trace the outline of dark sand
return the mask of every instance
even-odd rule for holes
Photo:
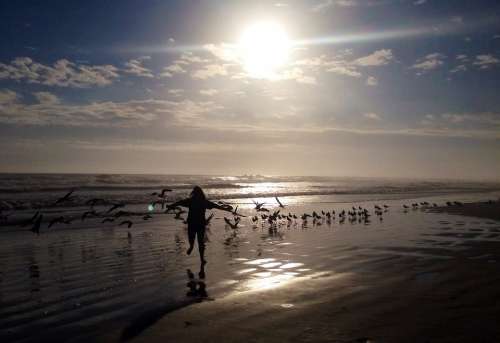
[[[500,242],[477,240],[466,240],[455,244],[459,248],[452,258],[434,259],[424,259],[418,256],[378,256],[363,260],[362,255],[353,265],[312,278],[306,278],[278,288],[234,294],[215,301],[206,301],[166,314],[131,341],[136,342],[483,342],[500,342],[500,286],[500,274],[497,261],[500,261]],[[478,203],[461,206],[438,208],[437,211],[494,219],[499,219],[499,204],[486,204]],[[124,332],[119,331],[101,336],[101,341],[117,341]]]

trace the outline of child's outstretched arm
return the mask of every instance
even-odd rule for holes
[[[167,210],[169,209],[173,209],[180,206],[185,207],[189,207],[191,199],[190,198],[186,198],[186,199],[181,200],[173,203],[167,206]]]

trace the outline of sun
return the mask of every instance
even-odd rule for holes
[[[286,64],[289,55],[290,47],[290,41],[285,31],[282,26],[275,22],[258,22],[248,27],[242,34],[238,44],[240,53],[241,60],[246,72],[252,77],[259,78],[274,78],[278,69]]]

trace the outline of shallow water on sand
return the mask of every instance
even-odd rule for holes
[[[81,228],[48,230],[37,236],[28,231],[12,230],[3,232],[0,244],[0,341],[39,341],[56,337],[59,341],[73,339],[115,326],[132,338],[168,312],[195,302],[215,300],[230,294],[261,291],[272,288],[287,287],[297,280],[305,278],[318,278],[344,273],[360,273],[382,261],[391,260],[395,263],[408,256],[418,259],[442,260],[456,258],[457,254],[482,263],[499,263],[500,252],[466,254],[471,244],[486,242],[500,242],[500,223],[488,220],[433,213],[422,210],[403,211],[400,201],[388,201],[390,207],[381,221],[373,214],[370,222],[346,220],[341,224],[338,217],[330,223],[324,220],[304,225],[301,220],[282,225],[276,230],[270,230],[268,224],[253,225],[248,216],[236,231],[226,226],[222,219],[223,213],[217,212],[208,232],[207,265],[202,276],[196,248],[191,256],[186,256],[187,238],[185,226],[171,217],[164,215],[128,229],[116,226],[91,224]],[[350,209],[352,203],[324,203],[308,204],[291,202],[284,212],[301,213],[313,211]],[[439,274],[423,272],[416,277],[418,282],[433,282]],[[242,214],[254,215],[250,205],[241,204]],[[373,203],[356,204],[373,210]]]

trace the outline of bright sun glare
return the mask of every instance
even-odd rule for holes
[[[284,29],[279,24],[272,22],[259,22],[247,28],[243,33],[240,39],[239,44],[240,52],[243,64],[246,71],[250,76],[258,78],[271,78],[276,75],[277,69],[285,64],[288,58],[290,47],[290,41]]]

